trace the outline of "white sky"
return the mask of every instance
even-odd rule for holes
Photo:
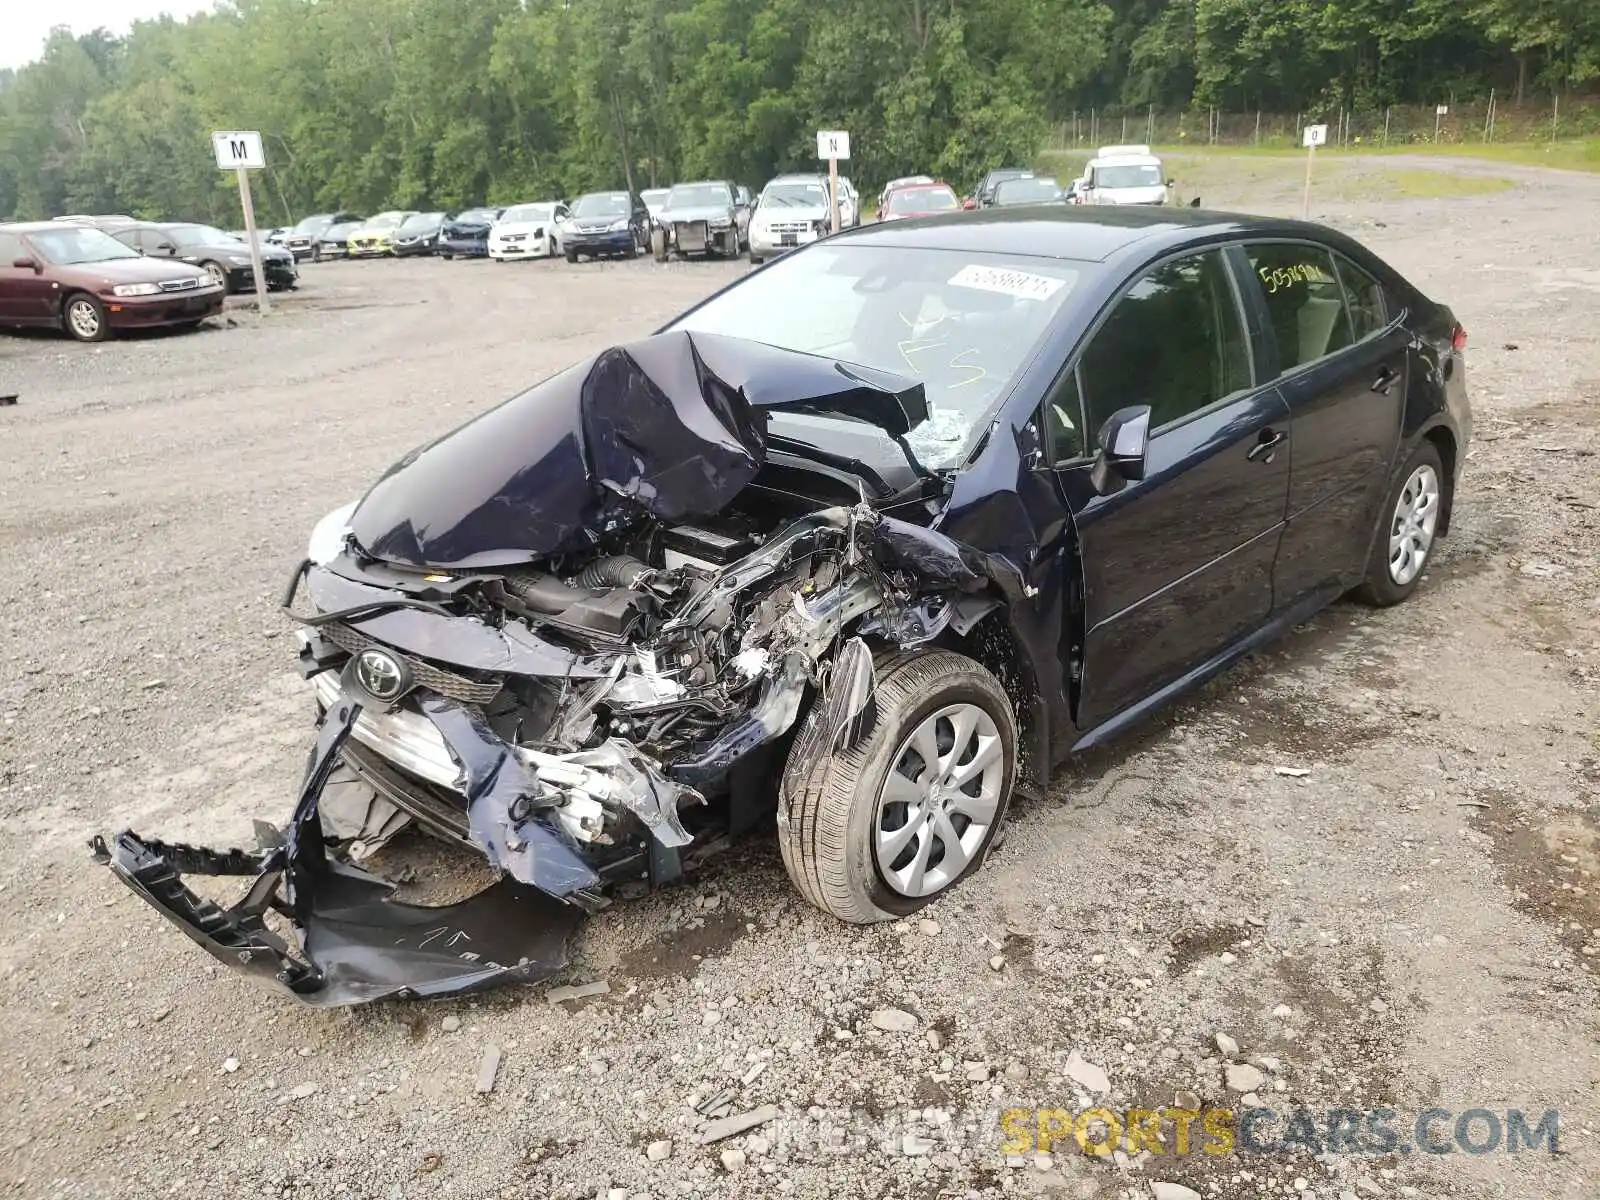
[[[180,18],[212,8],[211,0],[0,0],[0,68],[18,67],[39,57],[50,30],[57,25],[67,25],[74,34],[82,34],[102,26],[119,35],[126,33],[134,21],[169,14]]]

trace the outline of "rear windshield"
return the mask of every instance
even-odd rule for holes
[[[1060,260],[941,249],[863,246],[823,243],[780,259],[681,318],[672,328],[722,334],[891,372],[924,383],[931,418],[910,432],[909,441],[925,466],[955,466],[991,408],[1002,396],[1078,282],[1084,264]]]
[[[894,190],[889,197],[887,211],[894,214],[911,213],[928,213],[960,209],[960,204],[953,191],[947,187],[914,187]]]
[[[572,209],[574,217],[600,218],[605,217],[625,217],[631,215],[632,208],[629,193],[595,193],[581,196]]]
[[[66,226],[61,229],[29,233],[26,238],[35,251],[48,262],[57,265],[68,265],[119,259],[141,257],[139,253],[99,230]]]

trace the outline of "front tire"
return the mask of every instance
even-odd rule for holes
[[[945,650],[893,654],[877,661],[876,720],[855,746],[832,754],[815,754],[821,708],[815,704],[795,742],[780,787],[777,821],[780,847],[787,871],[805,900],[845,922],[863,924],[905,917],[930,903],[979,868],[1003,823],[1016,774],[1017,730],[1010,699],[992,674],[973,660]]]
[[[68,297],[62,310],[64,328],[69,335],[80,342],[97,342],[105,340],[109,333],[109,328],[104,307],[98,300],[86,293],[78,292]]]
[[[221,264],[211,260],[206,260],[200,264],[213,283],[224,288],[225,293],[230,290],[229,285],[228,274]]]
[[[668,252],[666,232],[659,228],[652,231],[651,236],[651,249],[654,260],[658,262],[667,262]]]
[[[1417,589],[1431,557],[1443,502],[1443,470],[1439,452],[1431,441],[1423,441],[1397,474],[1387,496],[1369,560],[1367,577],[1355,592],[1356,598],[1372,606],[1387,607],[1403,602]]]

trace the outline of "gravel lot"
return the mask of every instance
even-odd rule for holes
[[[248,844],[251,816],[285,817],[307,745],[310,712],[277,598],[312,523],[413,445],[599,346],[636,335],[744,269],[743,265],[387,262],[307,265],[304,288],[265,323],[240,303],[213,329],[83,347],[52,336],[0,337],[0,392],[22,395],[0,417],[0,834],[0,1195],[285,1197],[988,1196],[1150,1197],[1158,1181],[1217,1196],[1594,1198],[1600,1171],[1596,990],[1600,667],[1600,340],[1600,179],[1494,166],[1516,189],[1459,200],[1359,202],[1346,187],[1317,215],[1356,234],[1457,311],[1466,325],[1477,429],[1452,532],[1413,603],[1383,613],[1341,604],[1133,736],[1078,763],[1045,802],[1025,805],[988,869],[916,922],[845,928],[796,901],[770,841],[748,841],[685,887],[613,906],[581,938],[571,981],[607,980],[610,993],[557,1004],[532,988],[463,1001],[310,1013],[211,963],[86,856],[86,837],[127,825],[177,838]],[[1271,1107],[1360,1108],[1443,1109],[1561,1110],[1560,1153],[1095,1157],[1059,1142],[1053,1155],[1005,1157],[996,1118],[1006,1108],[1238,1103],[1224,1069],[1267,1055],[1254,1087]],[[727,1089],[735,1113],[775,1104],[778,1117],[754,1133],[698,1146],[696,1103]],[[1208,204],[1290,213],[1299,205],[1292,182],[1208,187]],[[473,1087],[487,1045],[504,1052],[492,1095]],[[1328,167],[1379,180],[1380,163]]]

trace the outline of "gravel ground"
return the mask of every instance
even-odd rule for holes
[[[308,740],[309,709],[276,600],[311,524],[416,443],[600,345],[638,334],[745,268],[740,265],[384,262],[307,266],[304,288],[265,323],[239,303],[215,329],[81,347],[47,335],[0,338],[0,389],[22,397],[0,417],[0,792],[0,1195],[301,1197],[968,1196],[1184,1197],[1180,1183],[1206,1196],[1594,1198],[1600,1167],[1594,953],[1600,948],[1597,546],[1600,383],[1600,179],[1494,166],[1516,189],[1466,200],[1330,204],[1318,214],[1362,238],[1463,317],[1478,426],[1451,534],[1413,603],[1382,613],[1340,604],[1130,737],[1075,764],[1046,800],[1020,806],[1009,839],[978,877],[913,922],[847,929],[796,901],[769,840],[746,841],[684,887],[613,908],[586,927],[569,982],[606,980],[609,993],[556,1003],[537,987],[461,1001],[310,1013],[211,962],[86,856],[87,836],[127,825],[178,838],[248,843],[251,816],[284,817]],[[1357,1108],[1431,1109],[1560,1110],[1560,1153],[1341,1154],[1090,1156],[1067,1139],[1046,1155],[1005,1156],[998,1115],[1011,1107],[1237,1105],[1248,1090],[1270,1107]],[[752,1132],[699,1146],[696,1104],[726,1090],[734,1113],[775,1105],[774,1119]],[[1278,183],[1236,194],[1208,187],[1207,203],[1292,213],[1299,196]],[[492,1094],[474,1088],[487,1046],[503,1052]]]

